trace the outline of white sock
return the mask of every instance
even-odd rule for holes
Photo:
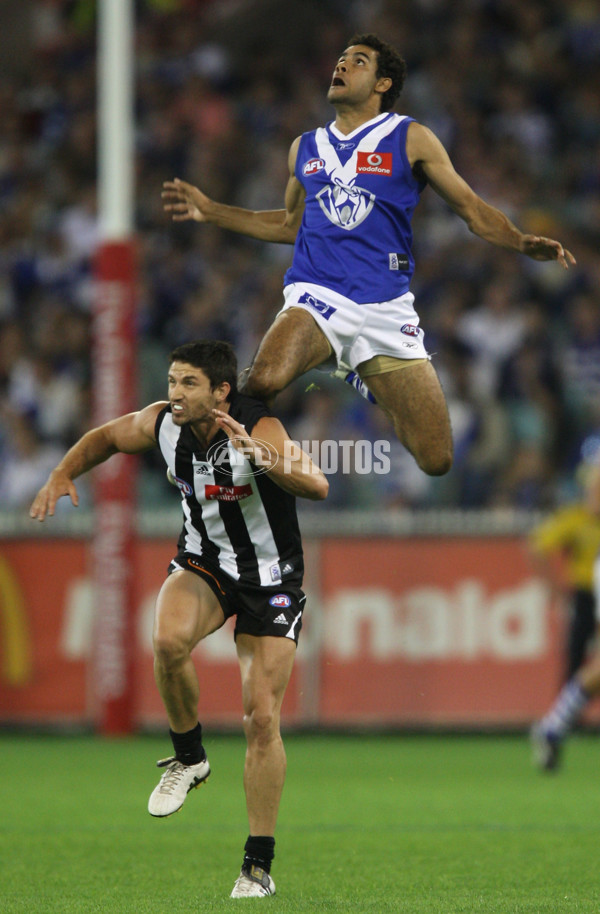
[[[578,680],[574,677],[563,687],[551,709],[542,720],[542,727],[546,734],[561,739],[567,734],[574,724],[582,710],[589,701],[589,696],[583,689]]]
[[[343,379],[343,380],[351,386],[355,388],[359,394],[371,403],[376,403],[375,398],[365,383],[355,371],[348,371]],[[338,370],[339,371],[332,374],[337,377],[341,377],[342,372]]]

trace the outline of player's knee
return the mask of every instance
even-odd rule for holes
[[[265,400],[271,400],[282,390],[285,385],[285,381],[280,372],[274,367],[268,366],[255,366],[251,367],[245,376],[241,390],[246,395]]]
[[[255,746],[268,745],[278,733],[278,721],[276,715],[270,707],[264,706],[257,706],[244,715],[244,725],[247,741]]]
[[[448,473],[452,467],[453,459],[452,447],[433,451],[433,450],[416,456],[417,462],[419,466],[427,475],[434,476],[442,476]]]
[[[163,670],[167,671],[178,668],[187,658],[189,654],[189,650],[185,640],[180,637],[174,632],[158,632],[153,639],[153,648],[155,660]]]

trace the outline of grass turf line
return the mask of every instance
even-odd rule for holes
[[[595,865],[600,835],[597,737],[575,737],[567,748],[564,771],[545,777],[531,767],[527,739],[514,737],[382,736],[367,737],[287,736],[288,776],[281,807],[273,875],[278,887],[276,898],[251,902],[227,899],[239,870],[247,828],[242,782],[244,743],[238,736],[206,739],[213,772],[207,785],[190,794],[181,813],[166,820],[155,820],[145,811],[148,797],[160,774],[153,761],[169,753],[167,738],[109,739],[0,735],[3,778],[0,783],[0,911],[34,914],[212,912],[266,905],[278,912],[398,912],[414,914],[458,914],[464,912],[515,914],[596,914],[600,907],[600,884]]]

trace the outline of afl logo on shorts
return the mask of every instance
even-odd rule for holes
[[[410,324],[404,324],[401,328],[401,332],[409,336],[418,337],[420,332],[420,328],[414,325]]]
[[[320,171],[325,167],[325,162],[320,158],[313,158],[306,162],[303,167],[303,174],[306,176],[315,174]]]
[[[270,598],[269,603],[273,606],[279,608],[288,608],[291,604],[291,600],[287,595],[283,594],[277,594]]]

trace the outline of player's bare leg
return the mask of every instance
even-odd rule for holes
[[[364,380],[379,405],[389,416],[397,436],[401,442],[415,458],[420,468],[429,475],[443,475],[451,469],[453,453],[452,435],[446,401],[436,372],[430,361],[419,361],[412,364],[403,363],[403,367],[381,374],[367,376]],[[360,364],[357,371],[361,374]]]
[[[238,634],[236,644],[241,673],[244,722],[247,745],[244,773],[244,782],[250,834],[246,843],[243,868],[232,892],[233,897],[274,894],[275,885],[269,874],[270,865],[274,852],[274,834],[286,770],[286,756],[280,732],[280,716],[281,706],[294,663],[296,648],[294,642],[286,638],[262,637]]]
[[[153,637],[155,678],[167,712],[175,755],[157,763],[166,770],[149,799],[148,810],[152,816],[165,817],[180,809],[189,791],[205,782],[211,771],[202,744],[202,731],[198,718],[199,684],[191,656],[191,652],[198,642],[224,623],[224,614],[217,599],[205,581],[189,571],[177,571],[168,577],[162,586],[157,602]]]
[[[572,730],[587,705],[600,691],[600,655],[596,654],[584,667],[577,671],[573,677],[562,687],[552,706],[542,719],[533,724],[530,732],[534,764],[544,771],[554,771],[560,766],[562,745]]]
[[[198,679],[191,655],[193,648],[205,637],[223,624],[224,616],[220,604],[210,588],[198,575],[188,571],[177,571],[170,575],[165,581],[158,596],[153,633],[155,679],[166,710],[171,729],[177,732],[185,732],[197,724],[199,693]]]
[[[286,768],[286,758],[280,731],[280,710],[295,659],[296,647],[292,640],[286,638],[260,637],[238,634],[236,644],[242,679],[242,696],[244,712],[244,726],[247,742],[244,781],[250,829],[252,834],[272,835],[275,828]]]
[[[300,308],[290,308],[278,315],[265,335],[243,384],[242,388],[244,393],[270,402],[296,378],[323,363],[331,353],[331,347],[327,339],[310,314]]]

